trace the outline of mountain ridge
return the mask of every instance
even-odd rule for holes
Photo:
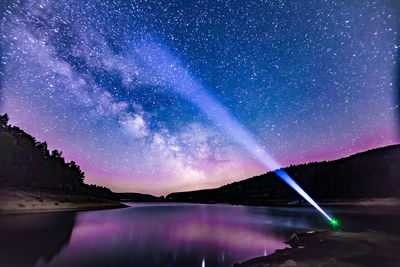
[[[313,162],[285,167],[283,169],[289,173],[304,190],[317,200],[340,198],[368,198],[395,197],[400,196],[400,183],[398,178],[400,171],[400,144],[394,144],[357,153],[341,158],[329,161]],[[170,201],[197,202],[209,202],[240,204],[251,204],[258,205],[267,204],[273,199],[275,204],[278,199],[301,201],[301,197],[293,190],[275,175],[273,171],[215,188],[181,192],[175,192],[167,195],[166,199]]]

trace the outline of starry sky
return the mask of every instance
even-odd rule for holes
[[[190,74],[190,78],[215,100],[250,133],[261,146],[284,166],[307,162],[334,159],[364,150],[399,142],[397,119],[396,87],[400,22],[399,4],[396,0],[368,1],[276,1],[144,1],[75,0],[21,1],[7,0],[0,3],[1,24],[0,113],[9,113],[10,122],[48,144],[51,149],[60,149],[67,160],[75,160],[86,173],[86,182],[104,185],[118,192],[134,191],[158,195],[179,191],[214,187],[266,172],[265,167],[229,135],[226,130],[208,116],[204,109],[213,109],[213,104],[186,85],[184,76],[175,74],[177,69]],[[157,64],[164,53],[172,58],[171,65]],[[158,47],[150,56],[145,52],[148,46]],[[191,95],[205,108],[201,109],[189,99]]]

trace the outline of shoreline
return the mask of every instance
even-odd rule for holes
[[[366,198],[364,199],[360,199],[350,200],[346,199],[334,201],[324,201],[320,202],[320,206],[328,207],[333,206],[344,206],[348,207],[352,206],[356,207],[367,206],[400,206],[400,198]]]
[[[371,198],[349,199],[337,199],[317,201],[318,205],[322,207],[369,207],[373,206],[378,207],[390,206],[391,207],[396,206],[400,206],[400,198],[395,198]],[[268,207],[310,207],[311,205],[303,201],[293,200],[271,200],[263,202],[255,202],[233,203],[226,202],[206,201],[184,201],[170,200],[166,200],[165,203],[181,203],[204,204],[219,204],[234,205]]]
[[[1,210],[0,212],[0,216],[7,215],[15,215],[36,214],[52,213],[59,212],[72,212],[89,211],[102,210],[117,209],[130,207],[121,203],[119,205],[101,206],[92,206],[82,207],[68,208],[62,209],[64,208],[54,209],[38,209],[16,210],[9,210],[5,211]]]
[[[234,267],[259,267],[263,266],[274,267],[283,266],[287,267],[296,266],[346,266],[350,267],[367,266],[395,266],[400,260],[400,255],[398,252],[400,248],[400,237],[381,232],[373,231],[372,230],[358,233],[350,232],[344,232],[337,230],[314,230],[316,231],[294,232],[286,243],[290,245],[290,248],[279,249],[269,255],[255,258],[239,263],[234,264]]]
[[[68,212],[98,210],[106,209],[123,208],[128,206],[117,200],[113,200],[87,195],[41,190],[40,189],[32,190],[9,188],[0,190],[0,215],[25,214],[55,212]],[[364,198],[362,199],[336,199],[324,200],[317,203],[322,207],[369,207],[373,206],[378,207],[387,207],[400,206],[400,198]],[[253,206],[258,207],[291,207],[295,208],[302,207],[309,207],[308,203],[296,200],[273,200],[262,203],[238,203],[216,202],[212,201],[206,202],[171,201],[131,201],[134,203],[138,202],[155,203],[178,203],[201,204],[207,204],[211,205],[215,204]]]
[[[77,194],[39,190],[29,190],[23,189],[9,188],[0,190],[0,215],[30,214],[39,213],[64,212],[70,212],[109,209],[128,207],[126,205],[121,203],[117,200],[106,199],[89,195]]]

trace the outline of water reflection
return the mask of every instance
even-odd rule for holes
[[[40,260],[45,262],[49,262],[61,251],[63,247],[67,245],[71,237],[71,234],[74,227],[76,217],[75,213],[47,213],[49,214],[26,215],[4,216],[0,217],[0,260],[1,266],[31,266]]]
[[[205,205],[169,204],[142,204],[126,209],[103,211],[81,212],[77,218],[71,241],[61,254],[54,258],[50,265],[57,266],[124,266],[128,265],[137,266],[231,266],[235,262],[263,254],[265,250],[269,252],[284,247],[283,241],[285,237],[276,235],[255,220],[242,218],[250,216],[246,209],[239,207],[218,205],[210,206]],[[36,266],[48,266],[46,262],[39,262]]]
[[[0,262],[10,266],[181,266],[228,266],[253,257],[265,255],[285,246],[283,241],[295,230],[326,226],[326,222],[312,209],[304,208],[277,208],[190,204],[153,204],[136,204],[129,208],[122,209],[73,213],[59,213],[55,214],[15,216],[0,218],[1,235],[0,252]],[[361,230],[368,228],[396,233],[400,217],[399,208],[354,208],[330,209],[331,213],[338,217],[348,230]]]

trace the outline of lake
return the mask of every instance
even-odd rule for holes
[[[222,266],[231,266],[235,263],[274,252],[274,250],[285,247],[284,241],[296,230],[300,230],[329,227],[325,218],[312,208],[288,208],[169,203],[130,203],[128,208],[107,210],[4,216],[0,217],[0,266],[179,266],[197,266],[201,267]],[[398,207],[366,207],[362,208],[327,208],[328,212],[338,219],[345,230],[356,231],[371,229],[400,234],[400,211]]]

